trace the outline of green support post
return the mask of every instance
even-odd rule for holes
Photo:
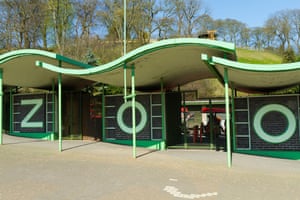
[[[127,67],[125,62],[124,65],[124,102],[127,102],[127,99],[131,98],[132,104],[132,141],[133,151],[132,149],[133,158],[134,158],[138,157],[136,155],[136,115],[135,111],[136,106],[135,99],[135,69],[133,65],[131,68],[131,94],[129,95],[127,95]]]
[[[58,124],[59,140],[59,151],[62,152],[62,77],[61,73],[59,73],[58,78]],[[61,61],[59,61],[59,67],[61,67]]]
[[[124,92],[123,90],[124,94],[124,102],[127,102],[127,67],[125,62],[124,64],[123,70],[124,80]]]
[[[134,65],[131,70],[132,70],[131,73],[131,87],[132,103],[132,132],[133,148],[133,158],[136,158],[136,116],[135,112],[136,108],[135,99],[135,72]]]
[[[228,76],[228,72],[227,68],[224,69],[224,73],[225,91],[225,99],[226,117],[226,135],[227,153],[227,163],[229,168],[231,168],[232,164],[231,146],[230,129],[230,114],[229,95]]]
[[[3,78],[3,71],[4,70],[0,69],[0,143],[2,146],[3,142],[3,135],[2,131],[3,123],[2,125],[3,121],[2,119],[3,109],[3,90],[2,86]]]

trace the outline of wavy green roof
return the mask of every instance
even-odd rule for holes
[[[78,75],[86,75],[98,73],[104,73],[108,71],[111,71],[117,68],[123,68],[124,63],[129,63],[139,58],[160,50],[182,46],[202,46],[213,49],[216,49],[223,52],[223,54],[229,53],[231,58],[236,58],[235,52],[235,48],[234,44],[230,43],[212,40],[193,38],[178,38],[176,39],[164,40],[150,44],[140,47],[113,61],[102,65],[84,70],[70,69],[61,68],[57,66],[43,64],[38,60],[36,64],[39,66],[49,70],[65,74]]]
[[[76,87],[81,88],[95,82],[100,82],[123,87],[124,67],[128,68],[135,67],[135,84],[137,89],[142,90],[156,90],[160,89],[162,79],[166,88],[172,88],[192,81],[209,78],[218,78],[222,83],[224,78],[224,68],[228,69],[230,84],[237,89],[251,91],[270,91],[298,84],[300,84],[300,63],[278,64],[267,65],[265,64],[251,64],[236,62],[235,44],[205,39],[191,38],[178,38],[160,41],[140,47],[109,63],[94,67],[84,63],[53,53],[41,50],[29,49],[25,49],[13,51],[0,55],[0,67],[3,72],[3,83],[6,85],[12,85],[28,87],[46,88],[50,88],[57,79],[57,74],[61,73],[63,77],[63,85],[66,87]],[[128,78],[131,72],[127,69]]]
[[[64,68],[83,69],[93,67],[86,64],[77,61],[54,53],[41,50],[31,49],[22,49],[20,50],[16,50],[2,54],[0,56],[0,67],[3,72],[3,84],[11,86],[33,87],[40,88],[51,88],[53,84],[57,79],[57,72],[41,69],[35,65],[36,60],[42,60],[50,64],[58,66],[60,62]],[[64,87],[77,88],[81,88],[92,83],[90,80],[82,79],[78,77],[67,76],[63,75]]]
[[[214,66],[218,73],[223,77],[224,75],[224,68],[228,68],[229,79],[233,87],[235,87],[240,90],[251,91],[255,92],[259,91],[264,92],[276,90],[288,87],[295,85],[300,84],[300,62],[281,64],[251,64],[243,63],[232,61],[222,58],[213,56],[210,63]]]
[[[82,76],[86,79],[118,86],[123,86],[123,68],[125,64],[129,68],[133,66],[135,67],[136,81],[135,81],[137,89],[144,90],[156,90],[160,88],[161,80],[163,79],[164,85],[169,88],[184,84],[193,81],[206,78],[211,78],[215,77],[214,72],[208,67],[206,63],[201,60],[201,54],[204,52],[210,56],[219,56],[234,60],[236,59],[235,44],[218,41],[194,38],[178,38],[176,39],[172,39],[164,40],[143,46],[126,54],[126,55],[106,64],[91,68],[78,70],[79,69],[68,69],[59,67],[40,60],[36,61],[36,65],[53,72],[57,72],[74,76]]]

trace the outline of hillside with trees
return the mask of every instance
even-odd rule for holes
[[[238,48],[236,52],[237,52],[238,61],[241,62],[249,63],[254,64],[278,64],[282,63],[282,57],[269,51],[265,51],[251,50],[243,48]],[[224,88],[222,84],[216,79],[209,79],[205,80],[201,80],[190,83],[185,85],[181,88],[182,90],[191,91],[197,91],[198,95],[198,98],[211,97],[223,97],[224,95]],[[239,91],[238,95],[248,95],[248,94],[240,92]]]
[[[123,0],[1,0],[0,5],[0,49],[2,53],[16,49],[31,48],[42,49],[55,52],[71,58],[95,65],[103,64],[113,60],[123,55],[124,7]],[[195,37],[210,30],[217,30],[217,40],[236,43],[239,61],[243,62],[258,63],[289,62],[299,60],[300,44],[300,8],[289,10],[279,10],[266,19],[263,27],[250,27],[245,23],[235,19],[212,19],[210,11],[204,0],[127,0],[126,11],[126,28],[127,52],[143,45],[155,41],[169,38],[184,37]],[[254,51],[263,52],[255,55]],[[208,80],[206,85],[211,85]],[[268,58],[259,57],[263,55]]]
[[[88,52],[93,52],[103,63],[121,55],[122,51],[117,51],[118,47],[122,45],[123,37],[123,0],[1,0],[0,5],[1,15],[0,48],[8,51],[12,49],[27,48],[37,48],[51,50],[67,56],[82,60]],[[257,50],[269,50],[280,54],[290,48],[299,53],[300,47],[300,8],[291,10],[283,10],[273,13],[265,22],[264,27],[249,27],[243,22],[233,19],[212,19],[210,11],[203,0],[129,0],[127,4],[127,15],[126,36],[128,41],[133,41],[127,45],[129,50],[144,44],[150,43],[152,39],[158,40],[177,37],[195,37],[208,30],[217,30],[218,40],[235,43],[239,47],[245,47]],[[105,51],[112,50],[112,52],[103,52],[104,47]]]

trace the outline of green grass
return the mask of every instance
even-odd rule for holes
[[[253,64],[278,64],[282,63],[282,57],[273,52],[265,50],[260,51],[239,48],[237,49],[236,50],[237,54],[238,62],[241,62]]]

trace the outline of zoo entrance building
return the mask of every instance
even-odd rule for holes
[[[300,106],[300,95],[291,95],[236,97],[234,91],[246,91],[250,93],[264,93],[300,84],[300,63],[278,64],[274,65],[258,64],[249,64],[237,62],[235,44],[212,40],[195,38],[180,38],[164,40],[143,46],[109,63],[95,67],[51,52],[29,49],[16,50],[0,55],[0,129],[11,135],[52,140],[59,139],[59,150],[62,150],[62,138],[81,139],[91,138],[113,143],[132,145],[135,157],[135,147],[139,146],[161,150],[168,148],[177,147],[187,148],[194,147],[224,148],[228,153],[228,165],[231,165],[231,151],[266,155],[299,158],[300,142],[299,116]],[[225,90],[224,99],[208,99],[196,102],[186,102],[182,91],[168,92],[172,89],[193,81],[216,77],[224,86]],[[124,87],[124,93],[120,95],[105,95],[105,85],[111,85]],[[200,113],[193,116],[197,125],[189,129],[186,124],[190,122],[188,117],[191,109]],[[18,92],[20,87],[43,89],[38,92],[30,93]],[[213,120],[219,116],[223,118],[223,131],[214,125]],[[96,95],[91,89],[97,83],[100,95]],[[210,118],[209,122],[204,127],[203,118]],[[2,131],[0,137],[1,144],[5,143]]]

